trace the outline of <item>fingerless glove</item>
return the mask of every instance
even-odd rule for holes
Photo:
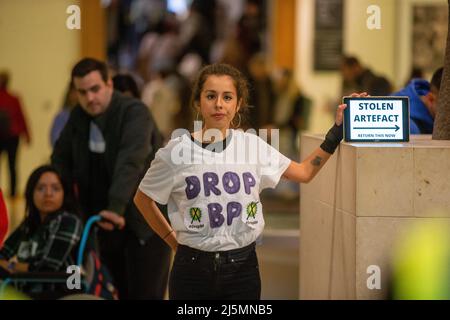
[[[320,145],[321,149],[328,153],[333,154],[343,138],[343,125],[338,126],[335,124],[328,132],[325,137],[325,138],[324,142]]]

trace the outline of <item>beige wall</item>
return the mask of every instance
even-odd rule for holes
[[[301,88],[313,101],[313,110],[311,115],[310,130],[317,132],[324,132],[332,121],[332,118],[326,110],[326,105],[337,98],[339,94],[339,88],[340,78],[338,72],[314,72],[313,67],[313,43],[314,13],[314,0],[298,0],[297,7],[297,17],[296,68],[296,78]]]
[[[396,4],[397,0],[346,0],[345,4],[344,21],[349,23],[344,23],[344,53],[354,55],[360,58],[361,62],[370,68],[375,72],[385,75],[391,81],[393,81],[395,72],[394,73],[395,41],[396,25],[395,23],[397,14],[396,9]],[[369,16],[366,12],[369,5],[379,5],[381,12],[381,29],[377,29],[371,30],[367,28],[367,20]]]
[[[358,56],[362,62],[373,70],[386,76],[397,89],[403,84],[409,74],[411,66],[411,30],[412,8],[413,4],[419,4],[447,3],[447,0],[344,0],[344,27],[343,34],[344,38],[343,49],[344,53]],[[328,108],[340,100],[341,80],[339,72],[314,72],[313,65],[314,0],[297,0],[297,19],[296,66],[296,78],[303,91],[313,99],[314,103],[310,130],[314,132],[325,132],[333,122],[333,116]],[[381,10],[381,29],[369,30],[365,24],[369,16],[366,11],[369,5],[378,5]]]
[[[18,191],[23,192],[26,180],[30,172],[38,165],[48,160],[51,151],[49,141],[49,129],[54,116],[59,111],[65,89],[70,76],[71,67],[79,57],[79,30],[70,30],[66,28],[66,20],[68,16],[66,10],[69,5],[78,4],[78,0],[16,0],[14,1],[0,1],[0,42],[2,46],[0,53],[0,69],[7,68],[11,73],[12,77],[10,86],[12,90],[20,94],[33,140],[31,146],[23,146],[20,150],[18,162],[18,171],[20,175]],[[8,188],[6,169],[6,158],[2,158],[2,167],[1,188]]]

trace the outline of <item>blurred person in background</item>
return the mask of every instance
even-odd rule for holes
[[[135,99],[140,99],[140,94],[137,83],[136,82],[131,75],[127,74],[117,74],[112,77],[112,78],[114,89],[115,89],[120,92],[124,95],[130,97],[137,98]]]
[[[295,79],[291,70],[285,69],[278,69],[274,75],[275,100],[274,107],[275,105],[273,121],[274,126],[285,132],[286,140],[290,142],[288,148],[294,151],[297,157],[298,155],[298,144],[296,143],[298,132],[308,129],[308,124],[311,104],[311,100],[302,94],[296,83]]]
[[[394,96],[409,96],[410,112],[410,134],[432,134],[434,125],[434,120],[436,115],[439,92],[443,71],[443,67],[436,70],[433,74],[430,82],[424,79],[416,78],[411,80],[406,87],[397,92],[392,94]]]
[[[263,53],[258,53],[251,58],[249,62],[249,70],[250,98],[249,103],[250,107],[248,115],[248,123],[250,127],[257,130],[266,126],[272,123],[273,112],[275,97],[274,87],[272,79],[266,63],[265,57]]]
[[[274,74],[273,79],[275,96],[273,116],[271,127],[279,130],[279,149],[281,153],[296,161],[300,160],[299,136],[300,132],[307,128],[311,105],[311,100],[303,95],[299,89],[294,78],[292,71],[287,69],[278,69]],[[280,181],[279,185],[274,191],[274,193],[289,199],[296,198],[299,196],[299,184],[288,181]]]
[[[243,15],[238,22],[238,32],[237,37],[238,41],[243,48],[244,55],[246,56],[246,63],[257,53],[263,51],[264,47],[264,34],[263,32],[265,27],[264,10],[263,1],[259,0],[247,0],[245,3]]]
[[[164,63],[172,65],[175,65],[180,58],[182,47],[181,41],[179,35],[179,24],[174,14],[170,13],[166,13],[162,21],[153,29],[148,31],[143,37],[140,43],[137,58],[137,69],[139,74],[145,82],[147,82],[153,79],[155,74],[159,70],[154,70],[153,67]]]
[[[114,89],[122,93],[123,95],[137,99],[141,99],[140,97],[141,95],[137,84],[133,77],[129,74],[117,74],[112,78]],[[158,128],[157,124],[154,122],[154,129],[152,132],[151,141],[151,145],[153,146],[151,158],[152,160],[157,151],[163,144],[163,137]]]
[[[161,21],[166,11],[167,4],[167,0],[115,0],[105,2],[107,23],[108,25],[108,56],[111,63],[119,68],[123,68],[129,70],[135,67],[135,62],[138,56],[139,44],[144,35],[150,30],[153,30]]]
[[[16,197],[17,177],[16,163],[20,136],[24,137],[27,144],[32,142],[19,97],[10,92],[8,88],[10,77],[9,73],[6,71],[0,71],[0,156],[6,151],[8,158],[8,163],[10,182],[10,186],[9,193],[12,198]]]
[[[188,17],[183,21],[180,27],[179,40],[182,47],[181,57],[189,53],[197,53],[201,58],[203,63],[209,63],[210,59],[210,53],[212,45],[216,37],[216,9],[217,7],[216,0],[193,0],[189,9]]]
[[[423,79],[425,78],[424,73],[422,69],[418,67],[413,67],[411,70],[410,74],[407,81],[406,81],[404,86],[407,86],[411,80],[418,78]]]
[[[245,2],[242,15],[238,21],[233,32],[228,35],[224,42],[223,53],[220,62],[229,64],[234,66],[245,74],[248,74],[249,62],[253,56],[264,49],[263,43],[265,26],[264,17],[264,10],[263,1],[257,0],[247,0]]]
[[[370,95],[375,96],[388,96],[392,91],[392,86],[388,80],[384,77],[374,73],[368,68],[362,65],[356,57],[350,56],[344,56],[341,65],[341,72],[343,80],[342,89],[342,96],[346,96],[353,92],[366,92]]]
[[[55,117],[52,124],[50,134],[50,140],[53,148],[69,118],[70,114],[72,110],[78,103],[76,91],[74,85],[71,80],[67,88],[61,110]]]
[[[172,67],[172,64],[161,63],[153,67],[154,75],[153,79],[144,86],[142,93],[142,100],[148,108],[152,114],[158,127],[163,135],[164,141],[168,141],[174,129],[176,129],[175,124],[175,115],[179,112],[181,103],[177,91],[170,85],[169,81],[170,71]]]

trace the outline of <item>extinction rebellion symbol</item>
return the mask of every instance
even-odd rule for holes
[[[250,202],[252,203],[248,204],[246,211],[247,211],[247,221],[251,216],[254,220],[257,213],[257,203],[259,202]]]
[[[192,219],[191,222],[191,224],[195,221],[201,222],[201,218],[202,214],[200,208],[195,207],[190,209],[190,215]]]

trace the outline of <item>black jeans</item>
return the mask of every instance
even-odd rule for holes
[[[169,280],[169,295],[171,300],[222,300],[226,299],[249,300],[259,300],[261,292],[261,283],[258,262],[254,242],[246,247],[229,251],[207,252],[191,248],[183,245],[179,245],[175,257]]]
[[[98,239],[100,254],[102,261],[108,268],[112,275],[115,284],[119,292],[119,299],[142,299],[163,300],[167,284],[170,265],[170,256],[171,248],[161,239],[156,235],[152,235],[147,241],[143,241],[137,238],[133,232],[126,228],[122,231],[117,230],[111,231],[99,230],[98,235]]]

